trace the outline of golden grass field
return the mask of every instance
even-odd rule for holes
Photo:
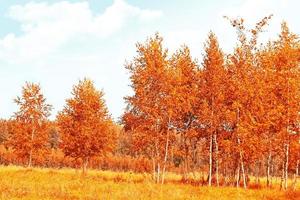
[[[206,186],[196,186],[180,183],[180,175],[170,174],[167,175],[167,183],[163,185],[152,183],[150,175],[144,174],[137,174],[128,172],[124,173],[105,171],[90,170],[87,175],[82,176],[80,170],[70,169],[42,169],[38,168],[28,169],[20,167],[11,166],[7,167],[0,167],[0,199],[10,200],[11,199],[74,199],[91,200],[102,199],[100,200],[121,199],[135,200],[142,199],[186,199],[190,200],[197,199],[216,199],[220,200],[225,199],[266,199],[270,200],[291,199],[300,199],[300,190],[292,191],[281,191],[277,189],[239,189],[231,187],[214,187],[210,188]]]

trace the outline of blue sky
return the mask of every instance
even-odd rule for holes
[[[21,87],[27,81],[40,83],[48,102],[54,106],[52,118],[62,109],[66,98],[70,97],[71,87],[84,77],[91,78],[98,89],[103,89],[108,107],[114,118],[118,119],[125,107],[123,97],[132,93],[129,86],[128,74],[124,68],[125,59],[130,61],[135,54],[135,42],[143,42],[147,37],[159,32],[164,38],[165,45],[172,53],[183,44],[190,46],[193,57],[201,59],[203,47],[207,34],[210,30],[215,32],[224,51],[231,52],[235,42],[235,33],[228,23],[222,16],[226,15],[232,17],[240,16],[245,18],[250,26],[263,17],[272,13],[274,16],[267,30],[262,34],[262,41],[278,36],[281,21],[286,20],[294,33],[300,33],[298,9],[300,5],[297,0],[235,0],[221,1],[213,0],[209,1],[187,0],[154,0],[150,1],[134,0],[69,0],[65,1],[53,0],[28,1],[22,0],[0,0],[0,118],[9,118],[17,108],[12,100],[21,93]]]

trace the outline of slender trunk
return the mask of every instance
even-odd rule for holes
[[[29,153],[29,158],[27,167],[30,168],[32,167],[32,148]]]
[[[185,151],[184,166],[184,180],[187,180],[188,179],[189,169],[189,164],[188,166],[189,162],[189,151],[188,147],[189,148],[187,144],[185,144]]]
[[[212,153],[213,149],[213,134],[211,131],[210,135],[210,139],[209,156],[209,176],[208,185],[211,186],[212,184],[212,170],[213,160],[212,156],[213,152]],[[212,95],[211,97],[211,120],[212,118],[211,123],[211,127],[214,128],[215,128],[214,125],[214,99]]]
[[[161,182],[160,181],[160,163],[158,163],[157,166],[157,183]]]
[[[170,154],[171,152],[170,158],[172,166],[174,166],[174,145],[171,145],[171,150]]]
[[[286,157],[285,162],[285,171],[284,184],[285,182],[284,186],[286,190],[288,186],[288,172],[289,158],[289,144],[286,144],[286,150],[285,154],[286,152],[285,157]]]
[[[244,185],[245,190],[246,188],[246,181],[244,168],[243,157],[240,145],[240,142],[241,144],[240,139],[238,135],[237,140],[239,148],[240,164],[239,162],[238,172],[238,176],[237,187],[239,187],[239,179],[240,167],[241,167],[243,179]],[[240,112],[239,108],[237,108],[237,123],[236,125],[237,129],[239,128],[239,124]]]
[[[297,160],[296,169],[296,177],[300,176],[299,175],[299,159]]]
[[[294,177],[293,186],[293,190],[295,190],[296,189],[297,181],[299,170],[299,160],[297,160],[296,165],[296,167]]]
[[[35,131],[35,129],[33,129],[31,133],[31,141],[29,142],[31,142],[30,146],[31,144],[30,149],[29,156],[28,165],[29,169],[32,165],[32,161],[33,147],[33,142]]]
[[[240,160],[241,169],[243,178],[243,184],[245,190],[247,188],[246,177],[245,172],[243,159],[243,155],[241,150],[239,150]],[[238,144],[240,147],[240,140],[238,137]]]
[[[161,183],[164,184],[165,172],[166,166],[168,155],[169,138],[169,129],[168,127],[167,134],[167,139],[165,149],[165,153],[163,166],[162,177]]]
[[[270,187],[270,172],[271,158],[272,154],[271,156],[271,152],[269,152],[267,162],[267,187]]]
[[[194,143],[192,145],[192,151],[191,149],[192,153],[192,158],[191,160],[192,164],[191,168],[192,174],[194,179],[196,179],[195,169],[197,165],[197,145],[198,144]]]
[[[189,151],[187,143],[187,139],[186,136],[184,136],[183,147],[184,145],[183,149],[184,147],[184,152],[183,167],[182,172],[183,170],[183,180],[186,181],[188,177],[188,161],[189,163],[188,159]]]
[[[271,166],[271,174],[270,181],[271,187],[273,183],[274,171],[274,164],[272,161]],[[277,177],[276,175],[276,179],[277,181]]]
[[[283,188],[284,183],[285,169],[285,163],[283,160],[282,165],[282,173],[280,187],[282,190],[284,187]]]
[[[285,167],[284,182],[284,186],[285,190],[287,189],[288,185],[288,174],[289,158],[289,139],[288,141],[286,140],[287,143],[285,145]],[[290,123],[289,112],[289,96],[287,99],[287,122],[286,131],[287,137],[289,134],[289,127]],[[289,71],[287,78],[287,82],[288,96],[290,92],[289,81],[290,68],[287,70],[289,70],[288,73]]]
[[[219,185],[219,168],[218,164],[219,166],[218,161],[218,144],[217,139],[217,135],[215,132],[214,136],[215,146],[216,153],[215,151],[215,158],[216,170],[215,174],[216,172],[216,183],[218,187]]]
[[[225,164],[225,167],[223,169],[224,183],[226,187],[227,185],[227,178],[228,180],[227,171],[227,164]]]
[[[237,173],[236,178],[236,187],[238,188],[239,187],[240,177],[240,164],[238,163]]]
[[[153,180],[156,181],[156,163],[155,163],[155,159],[153,154],[153,157],[152,157],[152,165],[153,165]],[[154,154],[154,153],[153,153]]]
[[[82,170],[82,174],[84,174],[84,176],[87,172],[87,168],[89,160],[88,156],[87,158],[86,156],[83,160]]]
[[[186,181],[187,179],[187,167],[186,163],[187,163],[186,157],[185,155],[183,162],[183,170],[182,168],[183,172],[183,180]]]
[[[255,176],[255,182],[257,186],[259,183],[259,164],[260,163],[256,162]]]
[[[243,158],[241,156],[241,167],[243,179],[243,184],[245,190],[247,188],[246,177],[244,166]]]
[[[158,147],[158,140],[156,140],[155,143],[155,152],[157,164],[155,165],[157,166],[156,171],[156,183],[159,183],[160,179],[160,157]]]
[[[212,180],[212,149],[213,137],[211,133],[210,137],[210,141],[209,154],[209,176],[208,185],[211,186]]]

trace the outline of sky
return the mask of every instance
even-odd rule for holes
[[[97,89],[105,91],[104,97],[110,112],[114,119],[118,120],[126,107],[123,97],[132,94],[128,73],[124,67],[125,61],[131,61],[136,54],[136,42],[143,42],[158,31],[164,39],[164,45],[171,53],[185,44],[191,49],[192,56],[201,60],[203,53],[203,46],[209,31],[213,31],[217,35],[222,49],[227,53],[231,53],[236,42],[236,35],[234,30],[223,17],[225,15],[231,17],[243,17],[249,27],[254,26],[255,22],[270,14],[274,15],[268,27],[261,35],[262,41],[276,38],[280,31],[280,23],[286,20],[293,33],[300,33],[300,17],[299,13],[300,1],[294,0],[229,0],[225,1],[217,0],[153,0],[149,1],[145,0],[45,0],[34,1],[17,0],[0,0],[0,118],[10,118],[18,108],[13,101],[16,96],[20,96],[22,87],[26,81],[39,83],[48,103],[54,105],[51,118],[54,119],[58,111],[62,110],[66,99],[71,97],[72,86],[85,77],[92,79]]]

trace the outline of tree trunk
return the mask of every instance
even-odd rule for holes
[[[246,189],[247,188],[246,177],[244,166],[243,157],[243,155],[240,149],[239,151],[240,159],[241,171],[242,169],[243,183],[244,189]],[[240,140],[238,137],[238,144],[240,147]]]
[[[216,170],[215,174],[216,172],[216,183],[218,187],[219,185],[219,168],[218,164],[219,166],[218,161],[218,144],[217,139],[217,135],[215,132],[214,136],[215,146],[216,153],[215,151],[215,158]]]
[[[240,177],[240,163],[238,163],[237,173],[236,178],[236,187],[238,188],[239,187]]]
[[[153,180],[156,181],[156,163],[155,163],[155,158],[154,158],[155,156],[153,155],[153,157],[152,157],[152,165],[153,165]],[[154,154],[154,153],[153,153]]]
[[[298,178],[299,174],[299,159],[297,160],[296,169],[296,175]]]
[[[224,183],[225,186],[227,186],[227,178],[228,180],[227,171],[227,165],[226,163],[223,169]]]
[[[184,163],[184,170],[183,168],[184,172],[184,180],[186,181],[188,179],[188,175],[190,170],[189,169],[189,148],[185,140],[185,148]]]
[[[31,133],[31,145],[30,149],[31,147],[29,154],[28,166],[26,167],[30,167],[28,168],[32,167],[32,161],[33,147],[33,141],[35,132],[34,128]]]
[[[168,127],[167,134],[167,139],[165,149],[165,153],[163,166],[162,177],[161,183],[164,184],[165,172],[166,166],[168,155],[169,138],[169,129]]]
[[[285,154],[286,152],[285,156],[286,160],[285,158],[285,174],[284,181],[285,185],[284,183],[284,188],[287,189],[288,185],[288,173],[289,157],[289,144],[286,144],[286,150]]]
[[[257,186],[259,183],[259,164],[260,163],[256,162],[255,176],[255,182]]]
[[[85,175],[87,172],[87,168],[89,160],[88,156],[87,158],[86,156],[83,160],[82,170],[82,174]]]
[[[157,183],[161,182],[160,181],[160,164],[158,161],[157,168]]]
[[[155,165],[157,166],[156,171],[156,183],[159,183],[160,179],[160,157],[158,147],[158,142],[156,139],[155,144],[155,152],[157,164]]]
[[[169,146],[171,147],[170,151],[171,150],[170,154],[170,158],[172,166],[174,166],[174,145]]]
[[[271,187],[273,183],[274,171],[274,164],[272,161],[271,166],[271,174],[270,181]],[[277,179],[277,174],[276,176],[276,181]]]
[[[184,137],[183,145],[184,151],[183,165],[182,167],[183,177],[182,177],[185,182],[188,178],[188,164],[189,160],[188,159],[189,151],[187,143],[186,139],[187,140],[185,136]]]
[[[243,181],[244,185],[243,185],[245,189],[247,188],[246,183],[246,179],[244,167],[243,157],[242,152],[240,148],[240,142],[241,144],[240,139],[238,135],[237,140],[239,148],[240,164],[239,163],[238,173],[240,170],[240,166],[242,171]],[[237,110],[237,122],[236,126],[238,129],[239,125],[240,111],[238,107]],[[237,187],[239,186],[239,180],[238,178]],[[239,174],[238,177],[239,179]]]
[[[244,166],[243,158],[241,156],[241,167],[243,179],[243,184],[245,190],[247,187],[246,176]]]
[[[210,137],[210,141],[209,154],[209,174],[208,185],[211,186],[212,182],[212,149],[213,137],[211,133]]]
[[[280,189],[281,189],[285,188],[283,187],[284,183],[285,171],[285,163],[283,160],[282,165],[282,174],[281,178]]]
[[[271,152],[269,152],[267,162],[267,187],[270,187],[270,172],[271,158],[272,154],[271,156]]]
[[[298,175],[299,173],[299,160],[297,160],[296,165],[296,167],[294,177],[293,186],[293,190],[297,189],[296,188]]]
[[[32,148],[29,153],[29,158],[27,167],[30,168],[32,167]]]

